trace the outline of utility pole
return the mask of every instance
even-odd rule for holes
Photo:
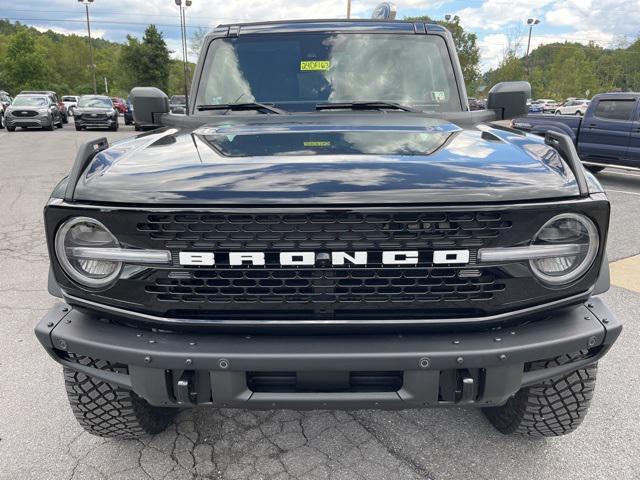
[[[188,80],[188,69],[186,29],[186,8],[192,6],[192,0],[175,0],[176,5],[179,7],[180,13],[180,21],[182,41],[184,76],[184,88],[186,115],[189,115],[189,103]]]
[[[350,19],[351,17],[351,0],[347,0],[347,19]]]
[[[89,4],[93,3],[94,0],[78,0],[79,3],[83,3],[85,5],[88,34],[89,41],[90,59],[90,66],[92,73],[93,92],[97,95],[96,70],[96,66],[94,62],[92,42],[90,25],[89,8]]]
[[[526,54],[527,64],[527,73],[530,78],[531,72],[529,54],[531,39],[533,26],[534,26],[540,23],[540,20],[535,18],[530,18],[526,21],[529,26],[529,32],[527,48]]]

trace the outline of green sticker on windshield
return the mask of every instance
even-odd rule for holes
[[[300,71],[325,71],[329,70],[330,66],[330,61],[300,61]]]
[[[331,142],[327,141],[304,141],[304,143],[303,143],[305,147],[329,147],[331,146]]]

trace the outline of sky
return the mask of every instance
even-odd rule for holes
[[[532,29],[531,49],[541,44],[562,41],[595,42],[605,47],[613,47],[640,36],[640,0],[397,0],[398,19],[408,16],[427,15],[435,19],[442,19],[446,15],[459,15],[463,27],[478,34],[482,71],[496,67],[508,45],[515,40],[524,55],[529,30],[526,24],[527,18],[537,18],[541,22]],[[189,33],[199,27],[209,28],[222,23],[305,18],[346,18],[346,0],[193,0],[193,4],[187,11],[187,23]],[[128,34],[140,37],[148,23],[155,23],[164,34],[169,47],[177,58],[180,46],[179,12],[174,0],[94,0],[90,7],[92,35],[109,40],[123,42]],[[76,0],[0,0],[0,18],[20,21],[44,31],[49,29],[62,33],[86,34],[85,8]],[[352,0],[352,18],[369,18],[379,0]]]

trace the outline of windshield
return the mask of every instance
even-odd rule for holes
[[[49,101],[47,97],[43,97],[39,96],[38,97],[26,96],[17,96],[12,103],[12,106],[37,107],[49,107]]]
[[[113,106],[112,102],[109,98],[93,97],[82,97],[78,102],[78,107],[93,108],[112,108]]]
[[[257,102],[279,105],[289,109],[314,110],[317,103],[360,102],[378,101],[398,103],[429,111],[462,111],[451,61],[444,40],[438,36],[419,35],[352,34],[303,34],[250,35],[215,40],[208,51],[197,96],[197,105]]]
[[[76,97],[67,96],[63,96],[65,97],[62,97],[62,101],[65,102],[76,102]]]

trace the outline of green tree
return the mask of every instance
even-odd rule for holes
[[[153,86],[167,92],[169,86],[170,66],[170,57],[168,48],[161,32],[152,24],[147,27],[141,42],[132,36],[127,36],[127,43],[122,49],[120,60],[121,65],[128,73],[128,77],[125,81],[128,87],[139,86]]]
[[[421,16],[419,17],[408,17],[404,19],[415,22],[436,23],[446,28],[451,32],[460,62],[464,78],[468,91],[480,78],[480,71],[479,67],[480,59],[480,51],[477,42],[477,34],[465,31],[460,22],[460,18],[456,16],[449,20],[439,20],[435,21],[427,16]]]
[[[189,52],[192,57],[199,57],[202,45],[208,33],[208,30],[202,27],[199,27],[194,31],[189,39]]]
[[[42,89],[48,87],[48,74],[49,70],[47,65],[45,52],[36,44],[36,40],[32,34],[27,29],[21,29],[10,37],[6,51],[6,57],[3,63],[4,76],[3,80],[7,83],[8,87],[14,91],[19,91],[25,89]]]

